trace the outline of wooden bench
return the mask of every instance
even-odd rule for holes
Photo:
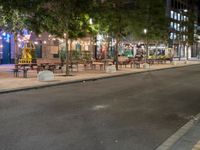
[[[26,67],[25,69],[19,68],[15,68],[13,69],[12,69],[14,76],[15,77],[19,77],[19,73],[22,71],[24,79],[25,78],[27,78],[27,74],[28,70]]]
[[[73,69],[74,67],[73,66],[77,67],[76,68],[77,73],[78,71],[78,66],[79,62],[77,61],[73,61],[75,62],[70,62],[69,64],[69,68],[73,73]]]
[[[139,66],[145,62],[142,60],[136,60],[133,62],[134,68],[142,68]]]
[[[118,59],[118,63],[122,69],[122,66],[125,66],[125,69],[126,67],[129,63],[130,62],[128,57],[123,56],[119,56]]]
[[[100,70],[103,70],[104,68],[104,63],[100,62],[92,62],[92,69],[95,70],[97,65],[98,67],[99,65]]]

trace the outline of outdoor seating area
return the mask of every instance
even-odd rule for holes
[[[35,72],[35,78],[39,72],[42,71],[48,70],[54,73],[55,74],[61,74],[65,73],[66,66],[65,62],[61,62],[60,60],[56,59],[37,59],[36,63],[19,63],[17,64],[11,69],[14,77],[19,77],[28,78],[29,76],[29,72]],[[68,68],[70,72],[92,71],[99,71],[104,72],[106,71],[106,67],[109,66],[115,65],[115,61],[112,59],[107,59],[97,60],[93,59],[89,60],[84,59],[82,59],[77,60],[73,60],[69,61],[69,66]],[[152,65],[157,64],[162,64],[171,63],[173,59],[167,57],[157,58],[149,57],[148,59],[136,56],[134,57],[119,56],[118,59],[118,64],[120,69],[125,68],[139,69],[142,68],[144,63],[147,63],[152,66]]]
[[[186,61],[178,61],[174,60],[173,63],[169,63],[170,61],[169,62],[168,60],[166,64],[158,64],[156,63],[150,66],[150,68],[145,68],[143,67],[144,63],[144,61],[139,61],[136,59],[130,58],[133,59],[130,64],[127,65],[127,67],[124,66],[117,71],[115,69],[115,65],[109,65],[109,63],[105,65],[106,70],[101,70],[103,69],[102,67],[100,71],[99,65],[96,66],[96,69],[92,69],[91,62],[87,63],[86,70],[84,65],[83,62],[79,62],[78,67],[78,71],[77,73],[75,65],[73,68],[73,73],[70,68],[70,75],[73,75],[71,76],[65,76],[65,71],[60,68],[59,69],[54,71],[54,80],[50,82],[42,82],[38,80],[38,76],[39,74],[37,71],[37,65],[35,64],[30,64],[29,66],[20,64],[20,66],[23,66],[22,69],[15,69],[15,65],[14,64],[4,65],[0,65],[0,81],[3,89],[8,89],[6,88],[24,87],[37,85],[41,85],[60,82],[65,82],[77,80],[84,80],[93,78],[97,78],[113,76],[117,76],[121,74],[126,74],[135,73],[160,69],[166,68],[170,68],[189,65],[194,64],[199,64],[199,61],[195,61],[193,60],[186,63],[184,62]],[[65,69],[65,65],[61,68]],[[25,66],[25,70],[23,70],[24,65]],[[44,68],[48,70],[48,67]],[[140,64],[141,62],[140,66],[136,66]],[[131,66],[131,63],[132,63],[133,66]],[[135,60],[134,64],[133,60]],[[58,65],[55,66],[59,67]],[[43,71],[46,72],[46,70]]]
[[[34,71],[36,75],[41,71],[47,70],[51,71],[55,74],[60,73],[64,73],[64,71],[66,68],[66,64],[61,62],[49,60],[40,60],[36,62],[38,63],[21,63],[15,64],[11,70],[13,73],[14,77],[20,77],[27,78],[28,76],[28,72],[31,71],[33,72]],[[69,64],[69,71],[72,72],[77,71],[75,72],[90,70],[95,70],[104,71],[107,64],[107,62],[103,61],[104,62],[96,61],[70,61]]]

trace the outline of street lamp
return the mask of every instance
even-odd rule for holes
[[[144,29],[144,33],[146,36],[147,33],[147,29]]]
[[[145,35],[146,41],[146,56],[145,63],[147,63],[148,53],[148,47],[147,34],[148,30],[146,29],[143,30],[143,31]]]

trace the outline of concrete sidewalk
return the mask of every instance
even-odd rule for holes
[[[191,128],[174,144],[169,150],[200,150],[200,120],[195,119],[194,121],[193,119],[193,124]]]
[[[161,145],[155,150],[200,150],[200,114],[198,114],[198,115],[194,117],[186,124],[170,137]]]
[[[164,69],[168,69],[172,68],[181,67],[200,64],[200,61],[190,61],[186,64],[182,61],[178,61],[177,60],[176,65],[170,64],[156,64],[149,67],[151,68],[146,69],[140,68],[142,69],[131,68],[129,67],[125,68],[123,67],[118,69],[120,70],[114,73],[107,73],[103,71],[99,71],[98,69],[94,71],[94,70],[81,71],[77,72],[71,72],[72,76],[64,76],[61,74],[55,74],[55,80],[46,82],[41,82],[37,80],[37,75],[35,71],[29,71],[28,74],[28,78],[23,78],[21,77],[17,78],[13,77],[13,72],[11,72],[11,69],[15,67],[12,65],[0,65],[0,93],[4,93],[16,91],[25,90],[44,87],[70,83],[82,82],[100,79],[105,78],[115,77],[125,75],[136,73],[140,73],[148,71],[156,71]]]

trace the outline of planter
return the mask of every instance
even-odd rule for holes
[[[144,63],[143,66],[144,69],[149,69],[150,67],[151,66],[147,63]]]
[[[173,65],[177,65],[177,62],[173,61],[172,64]]]

